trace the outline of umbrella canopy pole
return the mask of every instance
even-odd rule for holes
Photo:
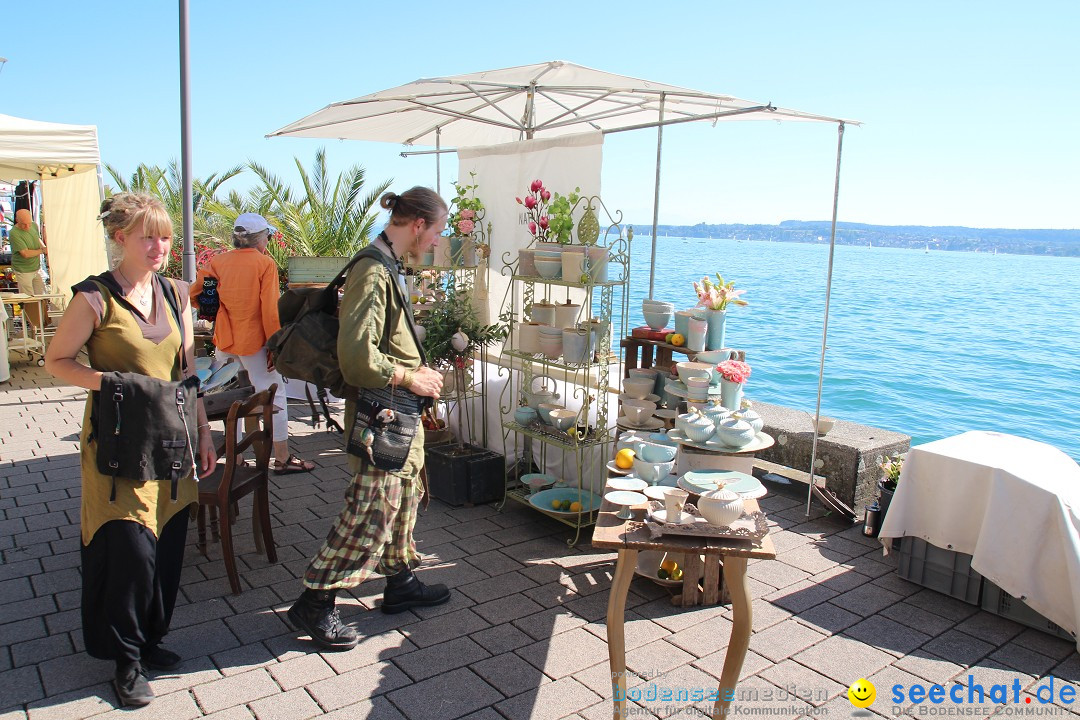
[[[814,486],[814,478],[817,461],[816,456],[819,436],[818,431],[820,420],[821,401],[829,316],[834,258],[835,242],[842,149],[842,145],[845,126],[842,121],[838,126],[838,139],[834,185],[834,195],[830,237],[825,305],[816,402],[810,469],[810,484],[808,490],[806,513],[809,516]]]
[[[183,279],[188,282],[195,281],[195,259],[193,239],[193,195],[191,171],[190,114],[188,13],[188,0],[179,0],[179,6],[181,117],[181,169],[183,204],[183,250],[182,261]]]
[[[654,294],[655,269],[657,244],[658,210],[660,187],[662,148],[663,122],[665,99],[665,93],[661,93],[659,107],[659,122],[657,126],[658,135],[657,144],[654,196],[654,203],[651,244],[651,255],[649,285],[649,298],[652,299]]]
[[[436,189],[438,194],[441,196],[441,166],[440,162],[441,154],[441,127],[436,128],[436,149],[435,153],[436,157],[436,175],[437,185]]]

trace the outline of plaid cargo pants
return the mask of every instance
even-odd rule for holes
[[[304,576],[304,586],[314,590],[333,590],[357,587],[377,568],[385,576],[420,565],[420,556],[416,550],[413,534],[419,502],[423,494],[423,487],[418,470],[404,475],[389,473],[367,464],[354,478],[346,492],[346,502],[320,551],[310,564]],[[410,461],[405,468],[416,469]]]

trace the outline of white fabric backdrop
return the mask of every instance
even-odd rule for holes
[[[478,184],[477,194],[483,201],[492,229],[487,288],[479,281],[475,299],[482,322],[491,322],[499,316],[506,302],[510,279],[501,273],[504,259],[516,260],[518,250],[529,246],[533,239],[528,231],[523,207],[514,198],[524,196],[533,180],[540,179],[549,190],[566,196],[578,186],[582,195],[600,195],[603,135],[599,131],[555,138],[459,149],[459,184]],[[498,368],[500,347],[490,349],[491,365],[488,370],[487,388],[488,448],[503,453],[501,401],[509,403],[511,397],[502,395],[506,384],[506,370]],[[573,482],[569,459],[564,470],[560,452],[548,452],[548,466],[545,470]],[[560,404],[575,405],[567,402],[565,384],[559,381]],[[515,460],[515,449],[506,446],[507,462]],[[473,418],[474,426],[479,426],[479,418]]]
[[[70,299],[70,287],[90,275],[103,272],[108,269],[104,229],[101,221],[96,219],[100,205],[99,185],[96,172],[83,172],[49,180],[42,183],[42,207],[47,235],[51,292],[65,295]]]

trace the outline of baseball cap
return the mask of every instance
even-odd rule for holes
[[[247,234],[257,233],[268,229],[270,235],[274,235],[278,232],[276,228],[268,224],[267,220],[262,215],[255,213],[244,213],[239,215],[234,223],[234,232],[241,232]]]

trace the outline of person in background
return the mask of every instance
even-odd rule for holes
[[[256,391],[267,390],[274,383],[278,385],[274,400],[277,410],[273,424],[274,473],[279,474],[309,472],[315,468],[314,463],[301,459],[289,451],[289,433],[286,390],[282,377],[274,368],[265,348],[267,339],[280,328],[277,303],[280,295],[277,264],[265,253],[270,236],[277,233],[260,214],[244,213],[235,220],[232,238],[234,249],[215,256],[199,270],[195,281],[188,289],[193,302],[202,290],[204,279],[208,276],[218,279],[219,306],[215,321],[214,342],[218,359],[236,358],[247,372]]]
[[[46,290],[41,273],[41,257],[48,253],[42,242],[37,225],[33,223],[30,211],[26,209],[18,209],[15,215],[15,226],[10,230],[9,235],[12,255],[11,264],[16,276],[19,292],[28,295],[46,295]],[[24,308],[25,314],[32,325],[40,327],[41,323],[39,303],[30,303]]]
[[[139,482],[98,472],[91,410],[96,396],[89,394],[80,439],[81,471],[81,515],[82,631],[86,651],[94,657],[116,661],[114,685],[122,706],[147,706],[154,698],[143,669],[170,670],[180,665],[181,657],[160,645],[168,631],[180,583],[190,506],[199,502],[194,472],[179,481],[174,501],[169,480]],[[172,223],[162,202],[147,194],[120,193],[104,201],[101,218],[119,263],[112,271],[89,278],[73,287],[73,296],[45,356],[46,370],[65,383],[98,392],[105,372],[137,373],[166,381],[178,381],[185,372],[179,353],[185,352],[187,375],[194,375],[193,335],[186,283],[165,279],[156,274],[167,261],[172,242]],[[209,475],[217,460],[201,398],[197,406],[199,475]],[[173,282],[182,327],[164,296],[165,283]],[[89,356],[89,368],[76,359],[84,345]]]
[[[320,551],[308,566],[303,580],[304,590],[286,614],[294,627],[307,633],[317,645],[333,650],[346,650],[358,644],[357,629],[342,623],[336,604],[337,591],[358,586],[376,569],[388,578],[381,608],[386,613],[399,613],[412,607],[440,605],[451,598],[446,585],[424,585],[412,572],[421,562],[412,536],[423,488],[420,474],[424,461],[424,429],[419,425],[403,469],[395,472],[386,472],[350,454],[348,461],[353,478],[346,492],[345,504]],[[391,212],[389,224],[372,244],[399,270],[392,274],[378,258],[360,258],[348,273],[339,312],[338,354],[345,382],[353,388],[402,387],[420,396],[438,399],[442,386],[442,374],[421,364],[421,353],[408,326],[412,319],[401,259],[409,253],[416,259],[435,245],[446,224],[449,209],[439,195],[427,188],[415,187],[400,195],[386,192],[379,203]],[[346,401],[344,438],[349,438],[356,412],[355,392]],[[399,307],[391,283],[397,283],[407,306]]]

